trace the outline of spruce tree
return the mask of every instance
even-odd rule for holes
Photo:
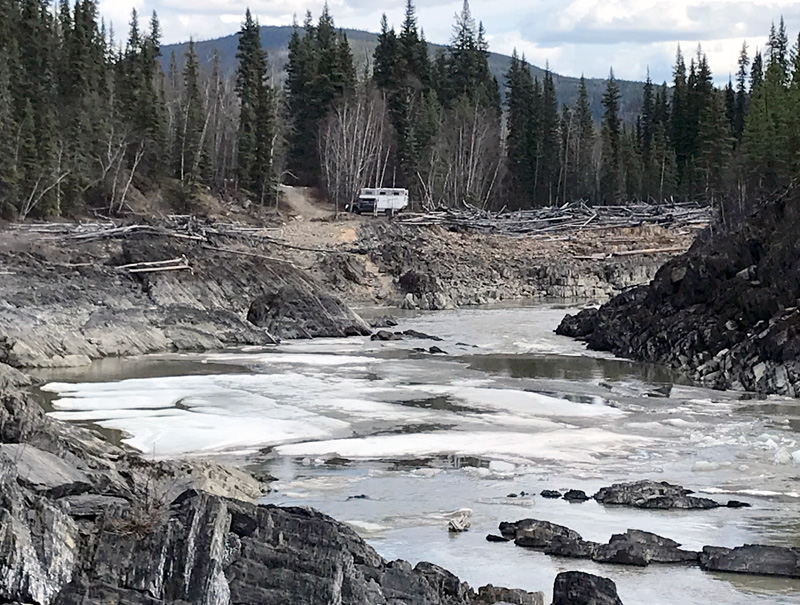
[[[602,152],[602,162],[600,178],[600,193],[602,200],[606,203],[614,203],[620,200],[622,193],[622,130],[619,109],[620,91],[612,69],[606,84],[606,90],[602,99],[602,104],[604,109],[601,132]]]
[[[236,85],[236,91],[240,100],[240,117],[237,138],[237,174],[240,187],[248,191],[262,204],[276,197],[272,159],[274,126],[273,102],[271,90],[267,82],[267,54],[261,47],[260,28],[248,9],[240,32],[237,56],[238,62]]]
[[[748,101],[747,80],[750,63],[747,50],[747,43],[744,42],[738,58],[738,69],[736,79],[736,100],[733,130],[737,145],[741,142],[748,108]]]

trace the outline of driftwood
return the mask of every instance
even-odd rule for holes
[[[502,211],[495,213],[479,209],[465,204],[464,208],[453,208],[423,213],[402,213],[396,220],[406,225],[428,226],[437,225],[452,228],[510,235],[539,235],[612,229],[645,225],[657,225],[678,229],[696,230],[704,227],[712,220],[712,207],[695,203],[635,204],[623,206],[590,206],[583,202],[575,202],[560,206],[508,212]]]

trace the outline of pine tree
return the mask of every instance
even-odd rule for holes
[[[302,36],[296,25],[290,41],[286,85],[286,108],[293,127],[289,137],[288,169],[300,184],[317,185],[320,177],[320,165],[318,153],[319,127],[325,117],[339,99],[353,91],[356,80],[349,43],[343,32],[337,32],[333,19],[326,5],[315,27],[309,12],[306,16]]]
[[[537,188],[540,196],[539,201],[547,205],[552,205],[557,194],[560,164],[559,141],[559,120],[558,107],[553,77],[548,67],[545,71],[539,117],[539,139],[541,144],[539,148],[539,182]]]
[[[715,90],[704,109],[701,118],[698,138],[699,144],[697,162],[699,175],[701,179],[702,193],[706,200],[714,202],[726,188],[726,180],[729,174],[729,165],[731,160],[733,140],[730,129],[730,120],[725,116],[724,93]]]
[[[757,49],[751,65],[750,76],[750,91],[751,96],[757,88],[763,83],[764,76],[763,67],[763,57],[759,50]]]
[[[684,182],[691,150],[691,138],[689,104],[689,93],[685,61],[679,46],[673,71],[673,89],[669,135],[674,150],[677,167],[677,180],[679,184]]]
[[[736,79],[736,100],[733,133],[736,138],[737,146],[741,142],[748,108],[748,101],[747,80],[750,63],[747,50],[747,43],[744,42],[738,58],[738,69]]]
[[[578,134],[576,160],[577,186],[577,197],[589,200],[593,199],[595,195],[595,184],[596,180],[592,161],[595,136],[594,123],[592,117],[587,88],[583,74],[580,80],[578,96],[575,109],[576,119],[578,126],[577,130]]]
[[[240,187],[250,192],[263,204],[275,197],[273,167],[273,143],[274,127],[272,94],[267,82],[267,54],[261,47],[260,28],[248,9],[240,32],[237,56],[238,62],[236,89],[241,105],[237,141],[237,172]]]
[[[603,201],[607,203],[618,202],[622,194],[622,160],[622,131],[619,110],[620,91],[612,69],[606,84],[606,90],[602,99],[602,104],[604,108],[601,133],[602,151],[602,162],[600,178],[600,194]]]
[[[373,56],[374,62],[373,75],[373,79],[377,86],[381,88],[386,89],[393,87],[396,81],[396,75],[398,59],[398,42],[397,37],[393,28],[389,28],[385,12],[381,19],[381,30],[378,36],[376,49]]]
[[[533,193],[535,186],[535,148],[532,144],[534,122],[533,111],[535,103],[533,81],[529,66],[514,50],[506,77],[507,94],[506,99],[507,141],[506,139],[508,167],[511,179],[511,195],[519,207],[529,207],[534,204]]]

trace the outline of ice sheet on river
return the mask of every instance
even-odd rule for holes
[[[440,367],[431,377],[431,361],[370,357],[363,355],[309,353],[293,352],[210,355],[215,362],[228,360],[253,365],[259,373],[142,378],[102,383],[49,383],[44,389],[58,394],[53,403],[55,418],[93,423],[124,432],[128,444],[144,452],[161,456],[259,448],[297,442],[306,443],[308,448],[322,450],[330,440],[346,438],[364,447],[349,447],[364,453],[374,447],[370,435],[401,433],[413,441],[405,446],[400,438],[380,447],[403,457],[424,453],[490,454],[540,458],[548,447],[538,444],[580,441],[590,447],[594,442],[593,436],[571,422],[582,419],[612,422],[625,414],[598,399],[593,403],[578,403],[557,397],[509,388],[454,361],[436,360]],[[586,453],[574,453],[548,454],[547,458],[586,460]],[[473,444],[475,432],[487,437],[479,440],[486,446],[478,453]],[[612,444],[612,432],[604,433],[603,443]],[[543,435],[532,441],[532,434]]]

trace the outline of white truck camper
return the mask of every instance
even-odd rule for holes
[[[392,215],[407,207],[409,202],[409,194],[407,189],[397,188],[379,188],[377,189],[362,189],[358,198],[350,207],[349,210],[357,214],[368,213],[376,214],[381,213]]]

